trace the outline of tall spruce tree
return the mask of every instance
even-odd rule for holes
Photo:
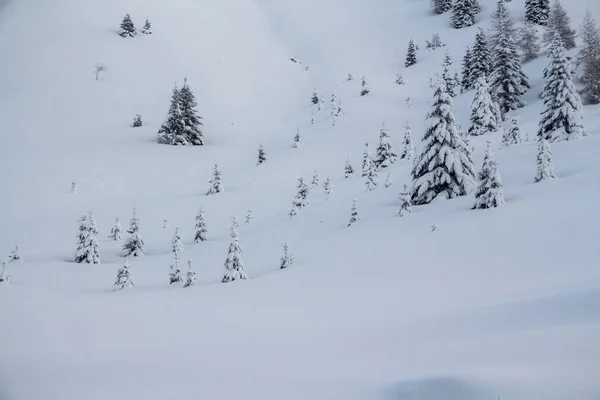
[[[528,23],[544,26],[546,26],[550,11],[550,0],[525,0],[525,21]]]
[[[127,231],[130,235],[123,245],[122,250],[122,257],[135,256],[133,257],[141,256],[145,254],[145,245],[144,240],[140,232],[140,222],[136,214],[136,210],[134,207],[133,211],[133,215],[130,221],[130,227],[128,231]]]
[[[452,9],[451,23],[453,28],[458,29],[469,27],[475,24],[476,7],[473,0],[455,0]]]
[[[209,181],[209,190],[207,191],[207,195],[210,195],[222,192],[224,190],[221,181],[221,173],[218,168],[218,164],[215,164],[213,168],[213,173],[211,178]]]
[[[238,225],[236,220],[232,217],[230,231],[230,242],[226,259],[224,265],[224,275],[222,279],[222,283],[231,282],[237,280],[243,280],[248,279],[244,265],[241,259],[242,249],[239,243]]]
[[[600,104],[600,30],[597,25],[589,10],[588,9],[580,28],[580,36],[582,43],[581,49],[577,56],[577,63],[580,67],[581,71],[579,81],[582,85],[581,91],[582,99],[584,104]]]
[[[550,146],[547,140],[541,137],[538,141],[537,169],[537,172],[535,178],[535,182],[539,182],[548,179],[552,179],[556,177],[556,175],[553,163],[553,154],[551,150]]]
[[[158,142],[162,144],[177,145],[187,145],[184,134],[183,136],[184,127],[181,108],[180,105],[180,91],[175,84],[172,92],[171,101],[165,122],[162,125],[158,132]]]
[[[478,187],[475,193],[475,203],[472,208],[475,209],[485,209],[498,207],[505,204],[503,193],[503,187],[496,160],[494,159],[490,143],[488,140],[482,167],[478,174]]]
[[[195,218],[195,233],[194,242],[197,243],[202,242],[207,240],[207,229],[206,224],[204,220],[204,210],[200,207],[197,214]]]
[[[467,47],[465,54],[462,61],[461,78],[461,83],[462,91],[467,91],[473,88],[470,80],[471,64],[472,53],[470,47]]]
[[[197,107],[197,103],[195,96],[188,83],[186,78],[182,87],[179,93],[179,97],[181,113],[181,117],[183,125],[183,135],[185,139],[185,143],[188,145],[204,145],[204,137],[201,130],[202,124],[202,117],[199,116],[196,109]]]
[[[403,150],[400,157],[401,159],[405,159],[412,162],[416,156],[416,149],[412,137],[412,131],[407,121],[405,127],[403,143]]]
[[[126,14],[121,23],[120,28],[119,35],[124,38],[127,37],[132,37],[136,36],[136,30],[133,22],[129,14]]]
[[[474,180],[473,164],[467,152],[466,146],[457,132],[456,123],[452,110],[452,99],[446,92],[444,81],[440,80],[434,95],[434,102],[427,116],[428,126],[423,138],[423,146],[421,154],[412,171],[413,185],[411,199],[413,204],[418,205],[429,203],[441,194],[449,198],[466,195],[472,191]]]
[[[519,45],[521,52],[522,62],[525,63],[532,61],[538,57],[541,50],[538,39],[537,32],[535,25],[531,24],[526,24],[521,30]]]
[[[133,280],[132,281],[130,266],[126,258],[124,265],[118,271],[117,278],[113,286],[114,291],[135,287]]]
[[[576,47],[575,39],[576,35],[576,31],[570,28],[570,18],[559,0],[555,0],[550,11],[549,17],[547,21],[546,31],[544,32],[543,41],[546,46],[551,47],[555,32],[558,32],[566,51]]]
[[[495,105],[490,94],[490,89],[486,81],[485,77],[480,77],[477,81],[475,86],[476,88],[475,94],[472,102],[471,109],[470,125],[468,131],[468,135],[477,136],[498,131],[499,125],[499,121],[497,121],[495,111]]]
[[[490,75],[492,63],[492,56],[488,45],[487,36],[483,29],[479,28],[476,34],[474,43],[471,54],[470,63],[470,67],[468,75],[468,82],[467,91],[473,88],[476,81],[481,77]]]
[[[414,43],[412,39],[410,39],[409,43],[406,57],[405,62],[405,67],[409,67],[416,64],[417,63],[416,52],[416,48]]]
[[[566,56],[559,33],[556,31],[550,54],[550,64],[546,67],[545,82],[542,98],[545,108],[539,125],[538,136],[552,142],[579,139],[586,134],[583,126],[581,101],[574,85],[571,72],[571,62]]]
[[[398,155],[394,151],[392,147],[390,138],[387,130],[384,125],[380,130],[380,142],[378,147],[376,151],[376,155],[374,161],[376,168],[386,168],[397,161]]]
[[[95,223],[91,211],[90,213],[82,215],[79,221],[79,232],[77,236],[78,240],[77,248],[75,253],[74,260],[75,263],[80,263],[84,262],[88,263],[99,264],[100,262],[98,241],[96,236],[97,232],[95,228]]]

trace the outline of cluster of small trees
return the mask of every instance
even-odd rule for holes
[[[119,35],[124,38],[130,37],[134,37],[137,35],[137,31],[129,13],[128,12],[123,19],[120,26]],[[151,24],[147,18],[141,32],[144,34],[152,34],[152,30]]]
[[[0,272],[0,283],[9,283],[11,280],[11,276],[8,271],[8,265],[14,263],[23,262],[18,245],[15,245],[14,249],[10,253],[8,257],[8,263],[5,261],[0,262],[1,269]]]

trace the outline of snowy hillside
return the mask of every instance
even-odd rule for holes
[[[214,399],[479,400],[500,398],[507,400],[592,400],[600,398],[600,248],[598,242],[600,179],[600,105],[585,105],[582,120],[588,136],[578,140],[551,143],[557,178],[534,183],[538,147],[535,140],[542,110],[543,70],[550,62],[544,55],[522,66],[531,87],[521,98],[525,104],[502,124],[508,129],[515,114],[529,140],[503,148],[501,131],[469,138],[476,172],[481,168],[488,139],[502,177],[505,206],[473,211],[474,193],[414,207],[409,215],[398,216],[403,185],[412,185],[412,161],[402,159],[379,171],[378,186],[369,192],[360,173],[365,140],[374,154],[384,122],[395,152],[401,153],[406,124],[410,126],[418,154],[429,122],[424,119],[434,100],[434,87],[447,51],[454,61],[448,72],[461,74],[461,59],[480,28],[489,29],[496,1],[482,0],[473,26],[453,30],[448,13],[432,15],[427,0],[53,0],[0,0],[0,113],[3,123],[0,145],[0,262],[18,245],[22,259],[7,265],[11,283],[0,282],[0,399]],[[204,146],[169,146],[156,143],[157,133],[165,120],[174,84],[181,88],[185,79],[195,94],[205,140]],[[122,241],[107,238],[118,216],[126,238],[134,207],[145,243],[145,256],[128,258],[135,289],[112,291],[118,270],[123,266]],[[97,224],[100,264],[74,263],[80,217],[92,211]],[[241,256],[249,279],[221,284],[228,254],[230,217],[238,219]],[[178,226],[183,247],[180,263],[184,281],[190,259],[198,280],[193,288],[169,283],[173,234]],[[574,0],[563,4],[577,30],[587,9],[600,21],[598,0]],[[456,92],[452,110],[463,131],[468,129],[474,91]],[[120,38],[118,25],[128,12],[139,31],[148,17],[153,34]],[[301,176],[309,187],[308,205],[289,216]],[[525,0],[514,0],[506,4],[518,27],[523,26]],[[208,239],[194,244],[196,215],[202,206]],[[207,195],[214,164],[220,169],[224,192]],[[404,67],[409,39],[418,46],[416,66]],[[296,263],[280,270],[284,242],[288,243]],[[444,46],[427,52],[426,41],[438,32]],[[341,113],[332,124],[330,97],[334,91]],[[315,87],[324,103],[322,111],[310,101]],[[348,157],[356,173],[345,180],[344,166]],[[360,220],[348,226],[354,199]],[[258,147],[262,144],[267,161],[257,166]],[[361,77],[365,77],[371,93],[361,97]],[[143,126],[131,127],[137,113],[142,116]],[[328,196],[322,186],[328,177],[332,188]],[[295,133],[300,132],[300,146],[293,147]],[[106,66],[96,80],[95,66]],[[317,170],[319,186],[311,185]],[[566,52],[575,58],[579,47]],[[399,72],[405,84],[395,84]]]

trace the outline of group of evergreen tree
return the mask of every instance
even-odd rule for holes
[[[124,38],[129,37],[133,37],[137,35],[137,31],[133,22],[131,18],[130,14],[126,14],[121,23],[120,28],[119,35]],[[147,18],[141,33],[146,34],[152,34],[151,24]]]
[[[550,11],[550,0],[525,0],[525,19],[527,23],[535,24],[537,25],[546,26]]]
[[[186,79],[184,79],[184,84],[180,90],[175,86],[172,93],[170,105],[166,120],[162,125],[158,132],[158,142],[162,144],[177,145],[204,145],[204,137],[201,129],[202,125],[201,119],[196,110],[197,104],[194,93],[189,86]]]
[[[597,25],[589,10],[588,9],[580,29],[580,37],[582,45],[577,57],[577,64],[580,69],[579,81],[582,86],[581,90],[582,98],[584,104],[600,104],[600,30]]]
[[[452,6],[451,24],[455,29],[459,29],[469,27],[475,24],[475,17],[481,10],[478,0],[455,0]]]

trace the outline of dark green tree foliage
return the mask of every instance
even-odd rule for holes
[[[550,11],[550,0],[525,0],[525,21],[528,23],[544,26],[546,26]]]
[[[489,76],[490,72],[491,72],[492,58],[490,50],[488,46],[487,36],[483,30],[484,29],[479,28],[477,34],[476,32],[475,41],[471,53],[468,76],[468,90],[472,89],[479,78],[483,76]]]
[[[467,47],[465,54],[462,61],[461,83],[462,91],[467,91],[471,89],[470,75],[471,67],[471,63],[472,53],[470,47]]]
[[[475,24],[475,20],[476,10],[473,0],[455,0],[452,10],[451,23],[454,29],[459,29],[469,27]]]

